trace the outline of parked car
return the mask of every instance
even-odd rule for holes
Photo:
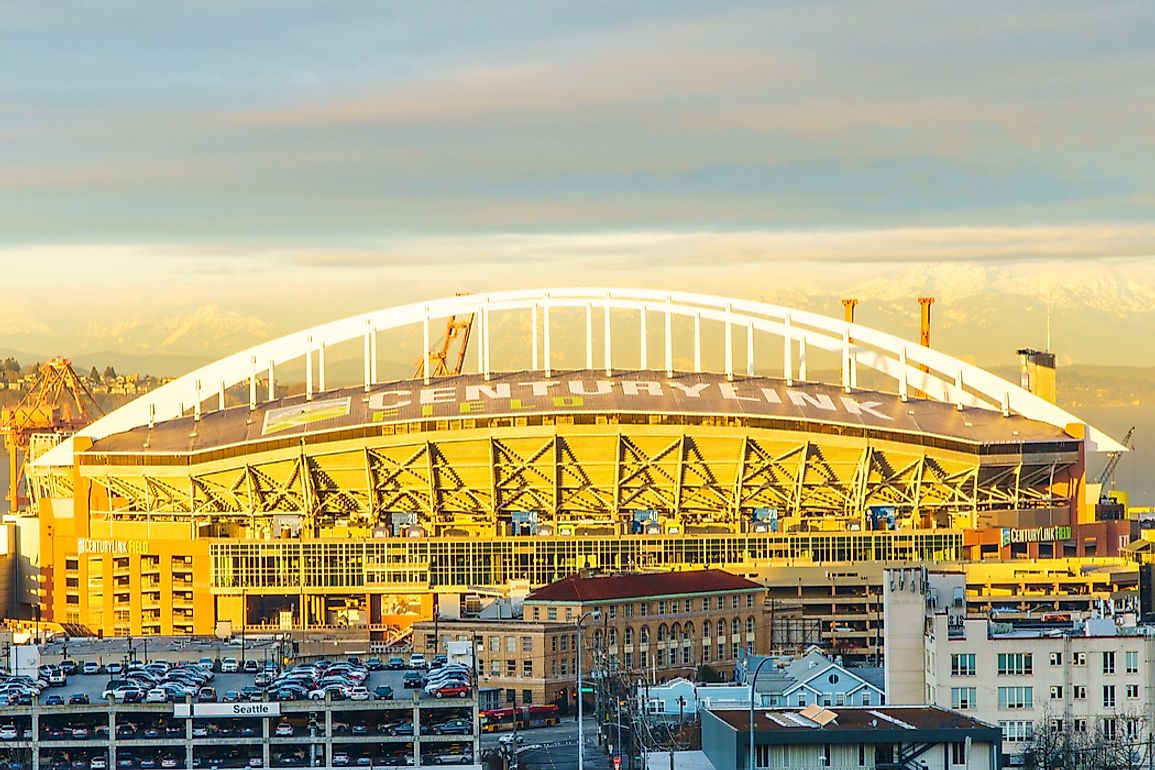
[[[360,686],[356,686],[349,689],[347,695],[348,699],[354,701],[362,701],[370,699],[370,694],[367,688]]]
[[[394,692],[391,686],[382,684],[375,687],[372,693],[373,699],[378,700],[391,700],[394,696]]]
[[[97,663],[93,661],[86,661],[81,666],[80,673],[86,675],[95,675],[101,673],[101,666]]]
[[[257,673],[260,669],[258,662],[252,659],[246,659],[242,666],[242,670],[246,673]]]
[[[293,737],[295,730],[291,722],[284,721],[278,723],[274,732],[275,736],[280,737]]]
[[[447,684],[440,687],[431,693],[436,698],[440,699],[446,697],[468,697],[470,690],[469,686],[462,684]]]
[[[0,740],[17,740],[19,737],[19,732],[14,724],[5,724],[0,727]]]
[[[391,656],[386,663],[386,668],[390,670],[400,670],[405,668],[405,662],[403,657],[399,656]]]
[[[78,692],[70,694],[67,701],[69,705],[83,705],[91,703],[89,697],[86,693]]]
[[[423,684],[424,679],[420,673],[416,671],[407,671],[403,677],[403,687],[409,689],[420,688]]]
[[[64,705],[64,701],[63,697],[57,694],[52,694],[45,698],[42,705],[49,706],[55,706]]]
[[[236,673],[239,671],[240,667],[239,661],[234,657],[227,657],[221,660],[220,669],[222,673]]]
[[[463,719],[455,719],[444,722],[432,726],[432,733],[438,735],[471,735],[473,732],[473,722]]]
[[[371,671],[378,671],[385,667],[380,657],[372,656],[365,661],[365,668]]]
[[[410,655],[407,666],[411,669],[418,669],[422,670],[427,668],[427,662],[425,656],[420,653],[414,653]]]

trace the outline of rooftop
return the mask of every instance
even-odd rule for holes
[[[933,706],[849,706],[832,709],[811,705],[804,709],[792,708],[757,709],[754,714],[757,733],[780,733],[804,731],[820,731],[824,732],[861,730],[884,731],[942,730],[998,729],[960,713]],[[722,710],[709,709],[709,713],[741,734],[747,733],[750,725],[749,711],[745,709]]]
[[[478,374],[439,378],[426,387],[420,380],[375,384],[366,393],[363,387],[342,388],[315,394],[311,400],[300,394],[257,404],[253,412],[245,405],[204,412],[198,422],[192,415],[138,427],[99,439],[86,454],[180,455],[358,428],[377,431],[384,425],[453,419],[584,413],[591,414],[654,414],[688,416],[729,416],[782,421],[785,428],[799,429],[800,424],[832,424],[918,444],[926,434],[977,445],[1075,441],[1068,434],[1048,424],[977,407],[960,411],[948,403],[917,399],[904,402],[896,394],[859,390],[848,393],[837,385],[759,377],[736,377],[729,382],[723,374],[676,373],[671,378],[652,371],[606,373],[604,371],[555,372],[548,380],[540,371],[494,374],[488,382]]]
[[[690,571],[617,575],[592,577],[572,576],[543,587],[530,594],[525,601],[599,602],[642,597],[654,597],[742,590],[763,589],[760,584],[721,570],[708,569]]]

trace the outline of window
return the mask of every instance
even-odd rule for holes
[[[1072,725],[1074,733],[1087,733],[1087,722],[1085,718],[1075,718]]]
[[[650,635],[648,626],[642,626],[639,632],[639,642],[642,644],[648,644],[650,640]]]
[[[617,646],[617,628],[610,628],[608,635],[608,644],[611,646]]]
[[[1127,651],[1125,654],[1125,673],[1132,674],[1138,673],[1139,661],[1139,655],[1137,651]]]
[[[716,609],[720,611],[724,610],[725,606],[724,601],[724,597],[718,596],[716,602]]]
[[[1086,700],[1086,687],[1082,685],[1072,685],[1072,695],[1075,700]]]
[[[1117,735],[1117,723],[1115,718],[1104,718],[1101,723],[1101,730],[1103,737],[1109,740],[1115,739]]]
[[[536,606],[532,608],[532,620],[536,621],[540,620],[540,608]]]
[[[1114,708],[1116,703],[1116,691],[1114,685],[1104,685],[1102,689],[1103,703],[1103,708]]]
[[[617,605],[612,605],[608,607],[608,619],[615,619],[617,616]]]
[[[1102,670],[1103,674],[1115,674],[1115,655],[1114,651],[1106,651],[1102,653]]]
[[[624,617],[629,618],[633,617],[633,604],[625,604],[624,607]]]
[[[626,627],[624,635],[624,644],[628,645],[632,645],[634,642],[634,632],[632,627]]]
[[[1051,652],[1049,655],[1049,666],[1061,666],[1063,662],[1063,652]]]
[[[751,609],[754,605],[754,594],[746,594],[746,607]]]
[[[951,742],[951,756],[950,760],[952,765],[967,765],[967,751],[965,742]]]
[[[726,625],[724,620],[718,620],[716,627],[716,636],[720,639],[725,636]]]
[[[649,606],[649,602],[644,602],[639,605],[639,614],[643,617],[648,615]]]
[[[522,697],[521,702],[524,704],[531,704],[533,701],[533,695],[532,690],[522,690]]]
[[[1086,664],[1086,652],[1072,652],[1072,665],[1078,666],[1082,666]]]
[[[496,636],[490,636],[489,639],[490,652],[498,652],[500,649],[500,637]]]
[[[998,709],[1003,710],[1026,709],[1033,709],[1033,688],[1028,686],[1026,687],[1017,686],[1015,687],[998,687]]]
[[[807,696],[805,692],[801,692],[797,694],[796,705],[801,707],[806,705],[807,700]]]
[[[1032,653],[999,653],[997,660],[997,675],[1029,675],[1033,673],[1033,658]]]
[[[872,696],[870,691],[863,691],[860,695],[860,704],[864,706],[872,705]]]
[[[659,600],[658,603],[658,611],[657,609],[659,615],[665,615],[667,611],[666,607],[667,603],[665,600]]]
[[[1063,686],[1059,685],[1052,685],[1050,688],[1050,700],[1061,700],[1063,697]]]
[[[731,605],[732,609],[738,609],[740,605],[739,604],[740,599],[738,595],[733,595],[731,598]]]
[[[560,673],[564,678],[568,673],[568,659],[563,658],[560,663]],[[627,660],[629,659],[629,655],[627,653]]]
[[[517,638],[512,636],[505,637],[506,647],[506,653],[515,653],[517,649]]]
[[[976,707],[976,687],[958,687],[956,688],[951,688],[951,708],[955,710],[968,710]],[[866,703],[862,705],[870,705]]]
[[[954,676],[974,676],[976,672],[975,654],[951,654],[951,674]]]
[[[746,623],[746,633],[749,637],[753,635],[755,630],[755,621],[753,617],[748,617]]]
[[[632,670],[633,666],[633,652],[626,652],[624,655],[624,665],[627,670]]]
[[[1136,684],[1126,684],[1126,697],[1129,699],[1135,699],[1139,697],[1139,686]]]
[[[531,660],[524,660],[522,668],[522,676],[528,678],[532,678],[533,674],[533,664]]]
[[[491,676],[500,676],[500,660],[491,660]]]
[[[1033,736],[1033,730],[1034,722],[1025,720],[1001,721],[1000,719],[999,725],[1003,733],[1003,738],[1005,742],[1018,742],[1029,741]]]
[[[731,622],[731,636],[737,636],[741,633],[740,621],[738,618],[734,618]]]
[[[557,607],[547,607],[547,619],[550,621],[556,621],[558,617],[557,611]]]
[[[521,639],[521,648],[522,652],[532,652],[533,645],[532,644],[532,637],[528,636],[522,636]]]
[[[562,652],[568,651],[569,647],[569,639],[568,635],[561,635],[561,641],[560,648]]]
[[[1126,719],[1124,722],[1125,734],[1128,739],[1133,740],[1139,738],[1140,732],[1140,722],[1136,719]]]
[[[506,660],[506,677],[514,677],[516,674],[516,662],[513,660]]]

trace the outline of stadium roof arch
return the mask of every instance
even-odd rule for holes
[[[112,412],[75,434],[95,440],[143,426],[192,414],[198,416],[215,391],[218,408],[224,409],[226,389],[248,382],[250,408],[256,408],[259,374],[268,372],[269,400],[273,400],[275,368],[303,359],[307,397],[314,393],[313,372],[317,360],[318,391],[325,391],[325,348],[356,339],[363,339],[365,390],[377,383],[376,342],[379,332],[414,326],[421,330],[424,351],[429,351],[434,322],[455,315],[475,313],[476,372],[487,380],[495,372],[491,367],[490,318],[498,313],[528,313],[533,319],[528,368],[553,376],[550,313],[560,308],[585,309],[585,369],[614,370],[610,317],[621,312],[636,313],[640,321],[640,366],[617,367],[674,374],[674,346],[693,345],[694,371],[702,373],[702,322],[722,325],[724,336],[724,376],[755,375],[755,334],[780,339],[782,355],[774,365],[788,384],[807,380],[807,349],[832,352],[840,358],[841,386],[848,392],[856,387],[858,366],[866,367],[892,378],[903,401],[914,396],[956,405],[959,409],[976,408],[1017,415],[1065,430],[1084,423],[1080,418],[994,374],[945,353],[865,326],[806,311],[748,300],[682,292],[611,288],[550,288],[456,296],[358,314],[283,336],[228,356],[182,376]],[[1101,430],[1086,424],[1083,438],[1087,451],[1119,452],[1127,449]],[[73,442],[71,437],[34,461],[41,468],[73,465]],[[646,324],[651,315],[664,325],[663,348],[650,358]],[[672,318],[692,318],[694,331],[689,340],[674,340]],[[736,373],[735,329],[745,332],[745,370]],[[604,325],[602,351],[595,350],[594,323]],[[425,383],[430,381],[427,359]]]

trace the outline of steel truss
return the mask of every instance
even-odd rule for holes
[[[637,511],[650,511],[664,532],[749,532],[756,509],[773,509],[781,529],[826,530],[869,528],[872,507],[894,508],[895,517],[917,528],[972,528],[979,511],[1068,506],[1069,501],[1051,491],[1069,464],[1047,455],[1032,463],[1028,457],[988,458],[956,452],[791,432],[676,428],[664,426],[565,426],[500,429],[487,435],[434,435],[384,437],[335,445],[308,445],[232,461],[189,466],[84,466],[84,473],[108,494],[107,514],[113,517],[206,518],[255,524],[275,514],[299,514],[303,526],[389,527],[395,514],[405,514],[430,534],[491,536],[511,534],[512,519],[532,514],[535,526],[595,534],[628,533]]]

